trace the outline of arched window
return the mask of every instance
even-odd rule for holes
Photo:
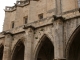
[[[20,41],[18,44],[17,43],[13,53],[12,58],[12,60],[24,60],[24,44]]]
[[[0,47],[0,60],[2,60],[3,56],[3,54],[4,46],[2,44]]]
[[[54,60],[54,47],[52,43],[48,37],[44,37],[43,40],[44,41],[41,41],[40,45],[38,47],[37,52],[35,58],[35,60]]]
[[[67,54],[66,52],[67,56],[67,60],[80,60],[80,28],[79,26],[77,30],[75,30],[75,31],[71,37],[68,43],[68,46],[66,50],[67,50]]]

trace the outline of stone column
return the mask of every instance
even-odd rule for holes
[[[64,34],[63,21],[61,17],[57,18],[56,16],[56,20],[53,21],[53,35],[54,39],[53,37],[54,43],[54,60],[65,60],[64,51],[64,39],[63,41],[64,37]]]
[[[62,13],[62,5],[61,7],[62,3],[61,5],[61,0],[55,0],[56,2],[56,14],[59,15]]]
[[[6,31],[5,35],[5,39],[4,48],[3,56],[3,60],[11,60],[11,49],[12,41],[13,37],[12,39],[12,34],[8,32],[8,34]]]
[[[31,27],[27,27],[29,28],[25,29],[25,39],[26,37],[25,42],[25,54],[24,52],[25,56],[24,54],[24,60],[32,60],[32,55],[33,57],[32,50],[32,45],[34,38],[34,33],[32,32],[34,32],[32,28]]]

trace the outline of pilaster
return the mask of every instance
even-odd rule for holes
[[[11,33],[10,32],[6,32],[4,33],[5,37],[5,41],[4,48],[3,56],[3,60],[11,60],[11,47],[13,38]]]
[[[32,0],[30,1],[29,12],[29,19],[28,23],[30,23],[36,21],[36,13],[34,13],[38,10],[37,9],[36,7],[35,9],[37,1]]]
[[[25,51],[24,60],[32,60],[32,55],[33,57],[32,52],[33,54],[32,49],[34,37],[34,29],[30,26],[29,26],[25,28],[25,39],[26,37],[25,42]]]
[[[55,0],[56,2],[56,14],[59,15],[62,13],[62,5],[61,0]]]
[[[53,35],[54,39],[53,37],[54,43],[54,60],[65,60],[64,49],[64,38],[63,40],[64,36],[64,30],[63,25],[64,27],[63,22],[64,21],[62,17],[54,17],[53,26]]]

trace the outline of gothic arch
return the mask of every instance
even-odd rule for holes
[[[24,60],[24,50],[25,48],[24,43],[20,38],[15,45],[12,51],[12,53],[11,60]],[[17,56],[16,57],[16,55],[17,55]]]
[[[80,26],[78,26],[72,34],[70,38],[67,43],[66,54],[66,56],[67,60],[80,60],[80,58],[76,57],[78,54],[77,52],[80,52],[77,50],[80,50],[76,48],[79,48],[80,48],[78,45],[80,45],[77,43],[80,43],[79,39],[80,39],[79,37],[80,33]],[[79,47],[77,47],[77,46],[78,46]],[[72,55],[71,56],[71,54],[72,54]],[[75,57],[75,55],[76,55],[76,56]]]
[[[54,59],[54,47],[53,43],[49,37],[48,35],[44,34],[40,39],[38,43],[37,44],[34,55],[34,60],[37,60],[40,53],[39,52],[44,48],[42,48],[43,46],[46,50],[47,48],[42,45],[45,45],[46,47],[46,44],[49,45],[51,48],[53,52],[52,51],[53,55],[52,53]],[[50,53],[49,55],[51,55]],[[45,44],[45,42],[46,42],[46,43]],[[48,43],[49,43],[50,44],[48,44]]]
[[[4,47],[1,43],[0,46],[0,60],[2,60],[3,57],[3,53]]]

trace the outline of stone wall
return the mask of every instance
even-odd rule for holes
[[[66,55],[67,57],[66,52],[67,48],[66,48],[70,39],[70,38],[73,34],[75,30],[76,32],[77,27],[80,26],[80,16],[79,9],[77,5],[77,2],[72,0],[67,1],[63,0],[58,1],[58,0],[54,1],[56,0],[43,0],[35,1],[31,0],[30,2],[28,1],[29,2],[21,1],[17,1],[17,2],[13,8],[11,7],[7,7],[7,9],[5,11],[6,14],[5,17],[3,30],[4,31],[0,33],[0,45],[3,45],[4,46],[3,55],[3,60],[12,60],[14,52],[14,51],[21,41],[22,43],[23,44],[25,48],[24,53],[24,60],[36,60],[37,56],[35,55],[39,53],[36,51],[38,51],[40,46],[44,40],[46,36],[50,41],[51,41],[54,47],[54,60],[66,60]],[[28,20],[27,24],[24,24],[24,17],[25,17],[28,16]],[[38,14],[40,14],[43,13],[43,19],[40,19],[38,18]],[[15,24],[13,30],[11,27],[11,23],[13,20]]]

